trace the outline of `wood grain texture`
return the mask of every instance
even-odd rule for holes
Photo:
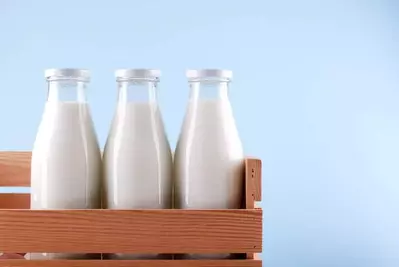
[[[18,252],[49,252],[120,253],[237,253],[262,252],[262,210],[255,209],[253,210],[0,210],[0,251],[11,253]]]
[[[0,260],[0,267],[262,267],[262,262],[259,260]]]
[[[30,172],[31,152],[24,152],[0,151],[0,186],[11,186],[30,187]]]
[[[126,228],[126,222],[123,222],[118,226],[112,223],[106,227],[115,228],[103,235],[101,233],[100,244],[87,249],[90,251],[82,250],[81,247],[83,246],[87,247],[86,243],[83,244],[79,239],[79,233],[83,233],[85,227],[88,227],[87,222],[89,222],[90,218],[74,214],[67,218],[63,217],[59,218],[57,214],[52,218],[44,218],[44,224],[50,225],[50,229],[56,230],[54,238],[40,240],[43,236],[40,231],[47,231],[46,226],[41,227],[29,230],[32,232],[39,230],[39,233],[25,236],[20,230],[18,235],[16,232],[22,227],[28,228],[29,221],[31,216],[24,216],[22,213],[22,219],[20,215],[16,227],[11,229],[14,234],[8,236],[5,234],[3,235],[3,231],[7,231],[7,224],[16,224],[11,220],[0,220],[0,236],[4,236],[8,237],[2,240],[0,238],[0,251],[27,251],[36,252],[36,250],[28,249],[21,250],[19,245],[21,242],[25,243],[24,247],[31,247],[31,245],[35,246],[35,249],[39,248],[34,244],[42,243],[38,246],[44,248],[38,251],[66,252],[73,252],[69,249],[76,249],[76,245],[77,243],[79,252],[93,252],[92,248],[97,250],[94,252],[124,252],[126,250],[121,250],[114,246],[109,249],[109,246],[104,245],[108,242],[116,242],[114,241],[106,241],[108,235],[117,234],[111,239],[116,240],[122,235],[126,235],[123,231],[117,229],[125,229],[129,230],[135,228],[133,232],[128,234],[131,235],[135,238],[139,237],[132,248],[125,252],[159,252],[160,252],[160,248],[168,247],[171,251],[167,250],[163,253],[176,253],[174,249],[178,249],[178,253],[191,252],[203,253],[212,252],[243,252],[249,251],[248,246],[244,249],[234,250],[238,246],[226,246],[221,251],[223,245],[220,242],[215,244],[219,246],[216,250],[214,249],[205,248],[206,245],[196,244],[193,249],[191,245],[197,242],[196,238],[202,241],[199,242],[210,242],[215,243],[207,238],[208,241],[204,241],[203,236],[200,234],[191,236],[190,242],[182,243],[180,239],[187,238],[185,227],[188,227],[189,220],[185,220],[186,226],[182,225],[183,229],[173,229],[180,232],[175,238],[168,237],[161,240],[164,244],[157,245],[155,249],[148,243],[158,239],[155,233],[151,234],[151,227],[146,227],[152,223],[148,221],[151,216],[147,218],[134,226]],[[0,152],[0,186],[30,186],[30,162],[31,152]],[[260,266],[263,264],[258,260],[252,260],[242,261],[242,259],[239,263],[230,261],[216,261],[216,265],[214,265],[213,261],[203,261],[199,262],[195,261],[184,261],[184,264],[179,261],[135,261],[132,263],[117,261],[114,263],[110,261],[103,262],[89,261],[82,261],[81,263],[78,261],[51,261],[48,266],[89,266],[98,266],[106,264],[109,266],[140,266],[167,266],[193,266]],[[245,162],[246,169],[245,174],[246,181],[245,192],[244,208],[249,209],[256,209],[255,201],[261,201],[261,162],[259,159],[249,158]],[[0,194],[0,209],[29,209],[30,195],[28,194]],[[47,266],[47,263],[42,261],[25,261],[20,265],[19,261],[13,260],[12,262],[18,265],[10,265],[10,261],[3,265],[3,261],[0,260],[0,266],[43,266]],[[47,249],[48,245],[43,246],[43,242],[52,243],[56,243],[60,242],[59,238],[61,238],[61,243],[70,242],[68,246],[60,245],[51,246],[57,250]],[[222,237],[227,239],[230,234],[229,227],[238,227],[233,225],[225,227],[223,231],[217,236],[227,233]],[[162,224],[157,217],[152,219],[158,220],[158,223],[155,232],[159,231],[161,234]],[[257,259],[257,255],[254,253],[247,253],[247,259]],[[208,229],[204,230],[208,224],[205,220],[202,225],[204,234],[209,234]],[[152,248],[150,251],[143,248],[140,240],[144,240],[145,244]],[[174,223],[165,217],[161,220],[165,222],[164,227],[168,227],[168,223]],[[177,241],[178,245],[171,247],[167,240],[173,240]],[[39,224],[43,219],[39,219],[34,214],[33,223]],[[81,224],[73,225],[75,220],[86,221],[82,228]],[[41,241],[31,243],[30,240],[26,246],[26,238],[26,237],[31,240],[36,239]],[[254,247],[252,251],[261,251],[261,244]],[[70,238],[66,238],[67,233],[71,233],[72,228],[75,234]],[[201,224],[199,217],[196,223],[190,225],[196,230],[194,225]],[[99,221],[95,221],[95,229],[102,230],[97,223]],[[227,245],[230,245],[230,242],[235,242],[234,238],[239,238],[234,235]],[[216,218],[209,220],[213,223],[220,221]],[[9,238],[8,240],[14,239],[11,243],[11,247],[6,239]],[[91,236],[90,238],[96,242],[98,238]],[[164,231],[165,235],[172,234],[170,231]],[[4,218],[2,211],[0,211],[0,218]],[[64,220],[64,223],[58,224],[58,220]],[[90,235],[90,233],[84,232],[84,236]],[[229,218],[233,220],[241,219],[237,218]],[[122,241],[122,244],[127,237],[125,236]],[[151,241],[145,240],[147,236]],[[251,227],[251,225],[245,225],[245,227]],[[130,240],[126,246],[132,243]],[[215,234],[218,230],[214,228]],[[141,227],[144,222],[144,229]],[[242,241],[241,244],[248,244]],[[261,222],[261,218],[256,220]],[[22,229],[23,233],[27,229]],[[91,241],[86,242],[90,245]],[[46,234],[51,235],[48,231]],[[141,248],[136,249],[139,245]],[[8,214],[8,216],[12,216],[12,214]],[[224,224],[221,220],[220,224]],[[261,229],[259,234],[261,237]],[[263,211],[257,210],[261,213]],[[131,219],[136,220],[136,218],[132,218]],[[188,211],[182,211],[186,213]],[[95,220],[97,218],[91,218]],[[144,231],[141,233],[138,231]]]
[[[245,198],[244,209],[256,209],[257,207],[255,201],[260,201],[261,199],[261,160],[253,158],[247,158],[245,161]],[[246,253],[246,259],[254,259],[258,256],[254,253]]]
[[[0,209],[29,209],[30,207],[30,194],[18,193],[0,193]]]
[[[260,159],[252,158],[247,158],[245,161],[245,174],[246,188],[246,192],[248,197],[248,201],[250,201],[250,197],[253,199],[252,202],[259,201],[261,201],[262,197],[261,198],[262,170],[262,163]],[[250,196],[251,194],[247,194],[252,191],[252,195],[253,196]]]

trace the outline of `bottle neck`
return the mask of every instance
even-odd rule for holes
[[[153,80],[137,79],[136,80],[118,81],[118,103],[157,103],[157,81]]]
[[[73,80],[68,79],[66,80],[48,80],[48,91],[47,102],[69,102],[86,103],[87,100],[86,95],[87,81]]]
[[[228,101],[228,95],[229,83],[228,81],[210,80],[204,81],[190,81],[190,101],[205,100],[219,100]]]

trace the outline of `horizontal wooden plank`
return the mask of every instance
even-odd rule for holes
[[[30,194],[18,193],[0,193],[0,209],[29,209],[30,207]]]
[[[0,186],[13,186],[30,187],[30,173],[31,151],[0,151]],[[261,160],[254,158],[248,158],[246,161],[247,171],[251,172],[254,184],[254,188],[255,190],[254,194],[256,201],[261,201]]]
[[[24,151],[20,152],[15,151],[0,151],[0,186],[5,186],[18,187],[16,186],[25,187],[30,187],[30,172],[31,152]]]
[[[120,253],[235,253],[262,252],[262,210],[255,209],[253,210],[0,210],[0,251],[12,253],[17,252],[51,252]]]
[[[0,267],[262,267],[262,261],[258,260],[0,260]]]

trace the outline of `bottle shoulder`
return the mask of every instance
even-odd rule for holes
[[[61,110],[55,110],[53,113],[50,109],[45,112],[39,125],[32,151],[32,157],[49,153],[54,154],[80,153],[89,154],[95,154],[100,153],[100,150],[97,136],[94,128],[94,124],[89,113],[76,111],[74,108],[69,110],[67,109],[61,108]]]

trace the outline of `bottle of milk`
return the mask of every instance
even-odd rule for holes
[[[104,190],[103,207],[109,209],[172,209],[172,178],[173,166],[170,146],[166,135],[162,118],[157,99],[157,85],[159,81],[160,71],[147,69],[123,69],[115,71],[118,87],[118,99],[115,113],[103,154],[104,176]],[[165,258],[165,255],[122,254],[113,254],[108,256],[113,259],[142,259]]]
[[[101,155],[90,112],[86,97],[86,89],[90,78],[88,70],[78,69],[49,69],[44,72],[48,82],[48,94],[42,118],[32,152],[31,169],[31,209],[94,209],[101,208]],[[68,253],[32,253],[26,258],[35,259],[83,259],[96,257],[99,255]]]
[[[174,157],[175,179],[174,204],[177,209],[240,209],[243,193],[244,161],[243,150],[233,115],[232,108],[228,96],[229,84],[233,72],[226,70],[206,69],[204,70],[190,70],[186,73],[189,81],[190,89],[190,94],[187,109]],[[186,258],[228,258],[232,255],[199,255],[185,255]]]

